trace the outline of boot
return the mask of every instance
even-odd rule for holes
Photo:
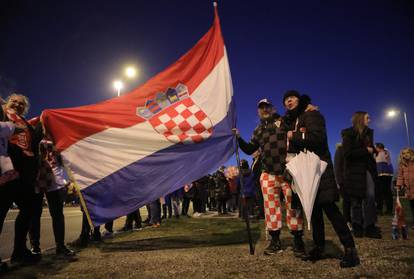
[[[294,236],[294,243],[293,250],[295,257],[303,257],[305,254],[305,245],[302,238],[303,236],[303,231],[293,231],[291,232]]]
[[[275,231],[269,231],[269,235],[270,234],[272,238],[270,244],[265,248],[264,253],[266,255],[273,255],[282,251],[281,244],[281,242],[279,238],[280,232],[279,230]]]
[[[383,238],[382,237],[382,235],[380,229],[374,225],[369,225],[365,230],[365,237],[379,239]]]
[[[345,248],[345,254],[341,261],[340,262],[340,267],[343,268],[354,267],[360,264],[360,260],[357,254],[357,251],[355,247],[351,247],[353,248]]]
[[[320,246],[314,246],[309,252],[309,253],[305,256],[301,258],[305,261],[310,261],[315,262],[324,258],[324,247]]]
[[[355,238],[362,238],[364,236],[364,232],[362,226],[358,224],[354,223],[352,225],[352,232]]]

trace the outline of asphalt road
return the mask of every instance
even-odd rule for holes
[[[6,218],[0,238],[0,257],[4,260],[10,258],[13,249],[14,233],[14,221],[19,210],[10,210]],[[65,223],[65,242],[70,242],[76,239],[80,234],[82,218],[82,214],[79,207],[64,207]],[[41,235],[40,244],[42,250],[43,250],[55,247],[54,234],[53,236],[52,222],[51,217],[49,213],[48,208],[43,208],[43,213],[41,219]],[[27,247],[30,247],[29,243]]]

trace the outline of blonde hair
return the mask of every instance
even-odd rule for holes
[[[24,95],[16,93],[11,93],[13,94],[9,95],[5,101],[6,105],[8,104],[12,97],[21,97],[25,103],[25,108],[22,114],[24,116],[28,113],[30,106],[29,98]]]
[[[412,148],[408,148],[408,147],[401,150],[399,156],[399,165],[406,166],[411,162],[414,162],[414,151]]]
[[[364,123],[365,121],[365,116],[369,113],[362,111],[358,111],[354,113],[352,117],[352,124],[354,129],[361,135],[364,130],[366,127]]]

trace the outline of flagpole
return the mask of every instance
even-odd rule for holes
[[[73,175],[73,173],[71,169],[69,167],[65,166],[65,168],[68,174],[70,179],[74,185],[80,201],[82,207],[87,219],[88,223],[90,226],[90,230],[93,230],[94,226],[91,219],[89,212],[87,208],[86,203],[82,194],[80,190],[80,188]]]
[[[245,221],[249,244],[250,252],[251,255],[254,255],[254,248],[251,234],[249,216],[246,205],[245,199],[243,199],[242,202],[242,206],[244,215],[243,217]],[[236,139],[236,158],[238,166],[239,171],[240,183],[240,192],[243,193],[244,184],[243,183],[243,176],[240,169],[240,161],[239,150],[239,146],[237,138]]]

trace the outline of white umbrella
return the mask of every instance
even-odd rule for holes
[[[302,205],[303,210],[305,214],[308,224],[308,228],[310,231],[310,227],[312,212],[320,181],[322,175],[327,167],[327,163],[321,160],[315,153],[308,151],[304,152],[301,152],[287,163],[286,167],[293,179],[293,183],[292,188],[298,195]]]

